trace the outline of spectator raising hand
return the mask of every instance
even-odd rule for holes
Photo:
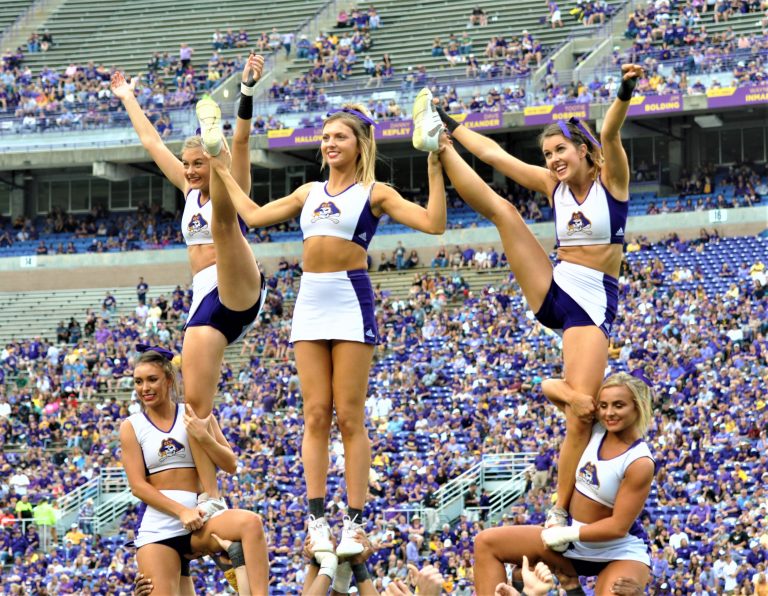
[[[442,593],[443,577],[437,568],[430,565],[425,565],[420,571],[416,566],[408,564],[408,578],[409,582],[416,590],[417,594],[425,596],[438,596]],[[410,596],[415,593],[401,580],[395,580],[389,584],[383,594],[387,596]]]

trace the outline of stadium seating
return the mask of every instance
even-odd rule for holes
[[[372,31],[373,47],[369,53],[376,63],[384,53],[390,54],[397,76],[374,91],[398,90],[408,67],[426,66],[431,79],[438,76],[444,80],[465,80],[465,66],[450,67],[445,58],[431,56],[432,40],[438,36],[445,44],[451,32],[460,38],[463,31],[468,31],[473,39],[473,53],[480,58],[491,36],[518,37],[527,29],[544,47],[548,54],[565,41],[574,31],[573,27],[552,29],[543,19],[547,13],[545,4],[536,0],[523,0],[513,3],[499,3],[493,6],[480,5],[488,13],[488,26],[467,28],[470,13],[478,3],[474,0],[462,0],[448,4],[443,0],[428,0],[420,2],[415,11],[413,6],[398,0],[386,0],[374,3],[383,24],[381,28]],[[368,77],[362,74],[363,55],[360,54],[352,79],[343,82],[324,86],[329,95],[348,95],[356,90],[361,80],[365,81]],[[292,79],[308,71],[310,64],[304,60],[295,59],[286,72]],[[568,13],[577,3],[573,0],[560,3],[565,22],[574,23]],[[351,29],[333,27],[331,31],[339,35]],[[623,3],[617,0],[611,0],[608,4],[615,9]]]
[[[5,0],[0,7],[0,35],[8,27],[12,25],[27,8],[33,4],[33,0]]]
[[[148,61],[154,52],[167,52],[177,56],[180,43],[186,43],[194,49],[193,65],[204,73],[206,64],[212,52],[211,39],[214,30],[232,28],[235,32],[241,27],[245,28],[252,41],[257,34],[277,27],[280,32],[293,31],[324,4],[323,0],[300,0],[289,3],[276,3],[265,0],[235,0],[231,2],[215,4],[205,0],[192,0],[182,6],[169,0],[139,0],[128,3],[117,0],[69,0],[44,23],[54,37],[55,46],[46,53],[26,54],[25,61],[36,73],[44,66],[64,68],[70,63],[85,64],[91,61],[134,74],[146,71]],[[230,49],[219,52],[224,57],[247,53],[247,49]]]

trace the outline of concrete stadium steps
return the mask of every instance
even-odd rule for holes
[[[502,2],[482,6],[489,18],[488,26],[467,28],[468,19],[472,9],[479,4],[474,0],[459,0],[453,3],[442,0],[422,0],[415,4],[398,0],[380,0],[375,5],[384,26],[371,32],[373,47],[369,53],[376,63],[384,53],[390,53],[397,81],[395,87],[399,88],[401,77],[409,66],[425,65],[431,76],[439,69],[454,72],[457,78],[464,78],[465,67],[452,68],[444,57],[432,57],[431,52],[433,39],[439,36],[445,45],[451,32],[459,38],[464,31],[468,31],[473,41],[473,52],[481,61],[486,44],[492,36],[519,37],[523,30],[527,30],[547,48],[557,47],[576,31],[594,31],[597,27],[586,28],[571,17],[569,11],[576,6],[575,0],[569,0],[559,3],[565,27],[553,30],[548,23],[540,20],[548,14],[546,4],[538,0],[522,0],[514,2]],[[363,53],[358,56],[358,63],[351,78],[335,85],[324,85],[332,96],[359,88],[361,81],[366,81],[368,77],[362,73]],[[311,63],[305,60],[294,60],[287,68],[289,77],[294,78],[309,70]],[[609,0],[608,4],[616,11],[623,4],[623,0]],[[330,29],[340,36],[351,28],[334,28]]]
[[[34,0],[3,0],[0,4],[0,34],[8,27],[14,24],[22,14],[24,12],[32,5]],[[4,52],[5,47],[1,48]]]
[[[241,26],[248,32],[251,46],[258,33],[277,27],[280,32],[293,31],[325,4],[327,0],[294,0],[290,2],[278,3],[262,0],[234,0],[224,3],[215,3],[208,0],[191,0],[182,5],[168,0],[67,0],[64,5],[49,18],[45,25],[54,37],[55,46],[46,53],[27,54],[25,60],[36,73],[44,66],[64,68],[71,63],[84,64],[89,62],[122,69],[131,74],[145,72],[147,63],[154,52],[168,52],[172,56],[177,55],[180,43],[186,43],[195,50],[192,62],[198,72],[205,73],[208,60],[212,53],[211,36],[217,28],[225,32],[230,26],[236,33]],[[223,58],[248,54],[248,47],[220,51]]]
[[[72,316],[83,326],[87,309],[92,309],[97,315],[101,310],[101,303],[108,290],[117,298],[118,310],[113,317],[131,314],[136,305],[135,287],[123,288],[111,288],[13,293],[0,293],[0,311],[4,313],[0,325],[0,342],[6,343],[11,340],[29,339],[38,336],[54,340],[56,327],[61,319],[67,323]],[[432,271],[447,276],[451,276],[451,269],[422,269],[371,273],[372,284],[394,298],[406,298],[409,294],[415,275]],[[472,291],[478,291],[488,285],[500,286],[509,278],[509,269],[478,270],[466,268],[459,270]],[[241,354],[242,344],[237,344],[226,349],[225,360],[235,374],[244,366],[249,366],[249,356]],[[130,389],[118,389],[111,391],[101,391],[96,396],[96,400],[101,401],[115,397],[121,400],[128,399],[131,393]],[[162,294],[169,298],[175,286],[151,286],[147,299],[154,298]],[[284,363],[263,358],[264,365],[279,365]],[[250,336],[258,342],[258,328]],[[387,346],[383,345],[379,349],[386,352]]]
[[[91,309],[97,316],[102,310],[101,305],[107,291],[111,292],[117,300],[117,312],[113,317],[132,314],[137,304],[136,292],[135,288],[101,288],[97,289],[43,291],[12,293],[0,293],[0,310],[3,314],[0,324],[0,342],[4,343],[13,340],[27,339],[38,336],[54,340],[59,320],[69,324],[70,317],[74,317],[82,327],[85,321],[86,310]],[[175,286],[158,286],[150,288],[149,297],[153,298],[163,294],[169,298]]]

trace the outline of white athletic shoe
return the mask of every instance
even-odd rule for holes
[[[362,553],[364,549],[363,544],[355,539],[359,531],[362,530],[362,525],[352,521],[349,517],[345,516],[343,520],[342,538],[336,549],[336,553],[338,557],[350,557]]]
[[[310,514],[308,524],[308,531],[312,545],[313,552],[333,552],[333,546],[331,540],[331,531],[329,525],[324,517],[316,518]]]
[[[201,493],[197,498],[197,508],[203,512],[203,521],[205,522],[228,509],[228,507],[223,497],[212,498],[206,493]]]
[[[432,101],[433,97],[432,94],[428,88],[424,88],[418,94],[414,103],[412,116],[414,125],[412,141],[414,147],[421,151],[430,152],[437,151],[439,147],[439,136],[443,128],[442,122]]]
[[[202,141],[205,148],[206,152],[212,156],[218,155],[221,149],[222,136],[221,121],[221,112],[217,103],[207,96],[196,103],[196,114],[199,121]]]

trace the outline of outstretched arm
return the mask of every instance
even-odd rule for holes
[[[134,94],[138,77],[134,77],[128,84],[122,73],[118,71],[111,76],[111,89],[113,94],[120,99],[143,146],[169,181],[182,191],[186,191],[186,179],[183,165],[167,147],[157,131],[144,113]]]
[[[249,197],[240,187],[229,171],[230,159],[229,149],[224,141],[222,145],[222,151],[215,157],[209,156],[210,167],[219,175],[228,195],[239,215],[249,227],[265,227],[289,220],[299,215],[305,200],[311,188],[311,183],[304,184],[289,195],[280,199],[273,201],[262,207],[253,201]]]
[[[444,233],[447,225],[447,209],[442,165],[439,160],[438,152],[429,153],[428,162],[429,194],[427,207],[424,208],[403,198],[397,191],[390,187],[382,184],[376,185],[373,190],[372,204],[395,220],[416,230],[437,235]]]
[[[243,70],[242,76],[240,102],[232,142],[232,160],[231,169],[232,175],[246,195],[250,195],[251,185],[249,146],[251,123],[253,112],[253,92],[256,84],[261,77],[264,65],[264,58],[259,55],[250,54]]]
[[[457,140],[469,151],[478,158],[524,187],[551,197],[555,182],[549,171],[544,167],[528,164],[516,158],[508,153],[495,141],[462,125],[458,125],[443,111],[438,109],[442,119],[447,125],[453,137]]]
[[[616,199],[624,201],[629,199],[629,184],[630,174],[628,160],[626,153],[621,142],[620,131],[629,109],[631,97],[638,78],[644,75],[643,67],[633,64],[624,64],[622,68],[622,81],[617,97],[607,111],[600,134],[604,161],[602,172],[603,182]]]

